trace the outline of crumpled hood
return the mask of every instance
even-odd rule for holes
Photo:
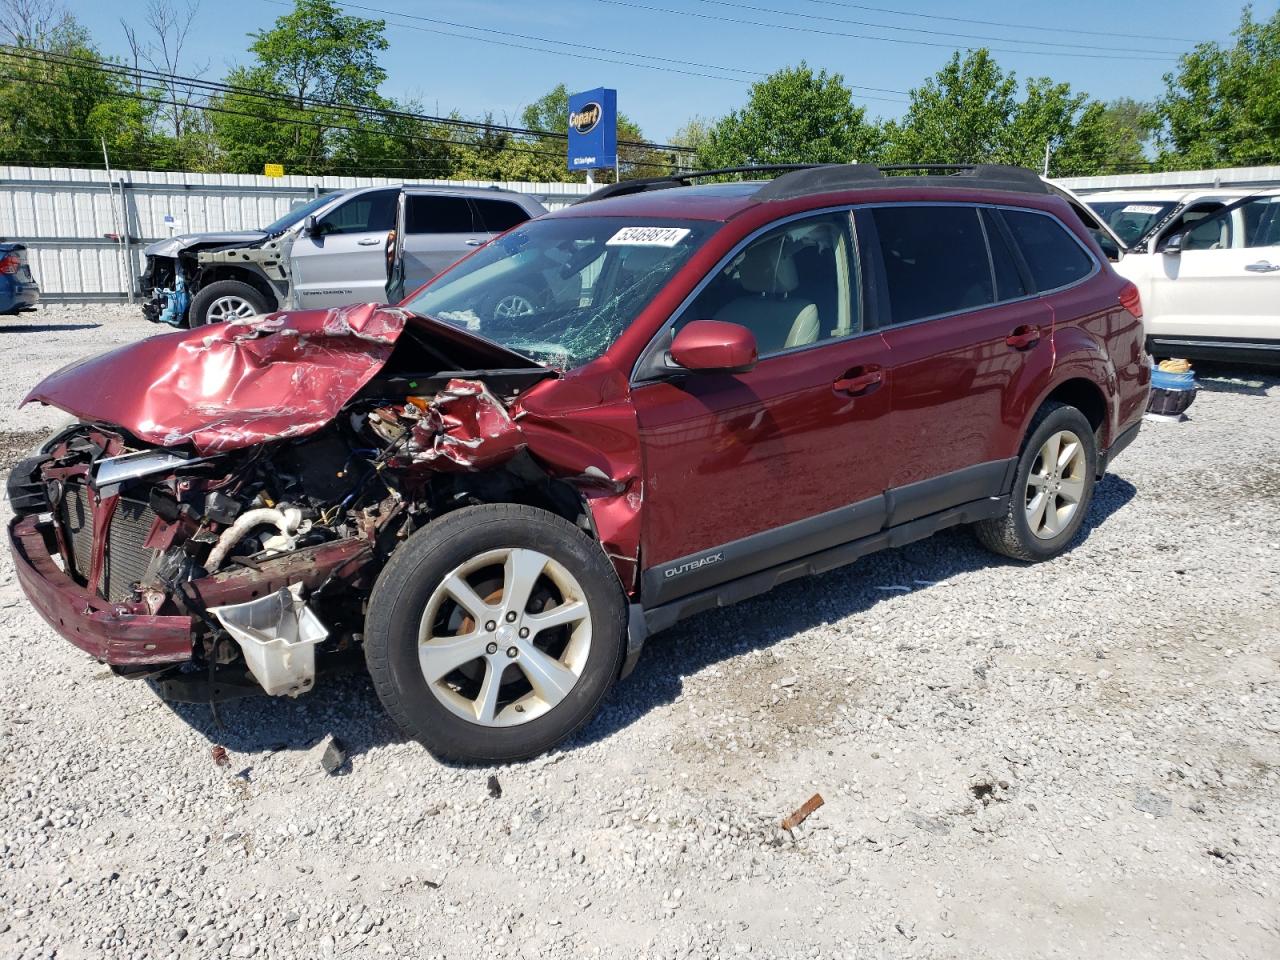
[[[180,251],[196,245],[245,245],[257,242],[267,238],[268,234],[259,230],[183,234],[158,241],[147,246],[143,252],[147,256],[176,257]]]
[[[246,447],[269,440],[305,435],[321,429],[383,366],[412,314],[398,307],[366,304],[337,308],[277,313],[161,335],[71,364],[46,378],[21,402],[39,401],[59,408],[79,418],[118,425],[140,439],[163,447],[190,444],[202,455]]]

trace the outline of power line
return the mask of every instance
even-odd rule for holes
[[[951,44],[940,42],[891,37],[881,37],[789,24],[782,24],[702,13],[694,11],[653,6],[622,0],[598,0],[598,2],[656,13],[690,17],[717,22],[764,27],[775,30],[785,30],[826,36],[949,49],[972,48],[967,44]],[[1033,51],[994,47],[986,47],[993,52],[1023,55],[1047,55],[1088,59],[1166,62],[1172,62],[1176,57],[1158,57],[1097,53],[1080,53],[1037,50]]]
[[[837,23],[910,33],[918,33],[962,39],[1073,49],[1085,49],[1106,52],[1167,55],[1176,55],[1176,52],[1135,48],[1101,47],[1091,44],[1036,40],[955,33],[948,30],[937,30],[924,27],[912,27],[878,23],[767,7],[727,0],[698,0],[703,3],[781,16],[788,16],[833,23]]]
[[[494,153],[514,153],[562,159],[562,154],[521,147],[506,146],[491,148],[478,144],[412,134],[378,130],[374,131],[331,123],[324,123],[285,117],[272,117],[272,122],[319,129],[323,131],[340,131],[364,134],[376,134],[396,139],[438,144],[481,152],[489,150]],[[263,119],[260,114],[207,104],[191,104],[188,108],[211,113],[259,119]],[[666,164],[630,158],[623,160],[629,166],[665,170],[676,170],[679,165],[674,163]],[[117,93],[116,97],[164,106],[170,103],[166,98],[146,97],[136,93]],[[64,90],[71,90],[75,88],[54,80],[46,80],[30,77],[23,77],[21,82],[42,84]]]
[[[1116,36],[1115,31],[1101,31],[1085,30],[1057,25],[1047,27],[1029,24],[986,20],[906,11],[837,0],[808,0],[808,2],[828,6],[857,9],[900,16],[963,23],[1047,32],[1058,34],[1065,33],[1089,36],[1110,37]],[[1123,34],[1134,39],[1162,41],[1181,43],[1195,43],[1199,41],[1186,38],[1140,34],[1125,30]]]
[[[742,74],[753,77],[763,77],[768,75],[762,71],[684,60],[590,45],[460,23],[396,11],[340,0],[336,0],[337,6],[384,15],[412,19],[418,21],[502,36],[553,44],[574,49],[609,53],[633,58],[653,60],[668,64]],[[481,38],[418,27],[408,24],[397,25],[443,35],[485,42],[499,43]],[[908,95],[908,91],[858,84],[847,84],[853,88],[876,92]],[[603,60],[607,62],[650,69],[663,69],[669,72],[689,73],[685,70],[610,60]],[[511,44],[502,44],[563,56],[566,52],[534,48]],[[733,77],[709,77],[705,74],[695,73],[691,75],[713,79],[738,80]],[[289,6],[282,0],[264,0],[276,5]],[[901,102],[890,98],[863,97],[891,102]]]
[[[206,94],[233,94],[280,103],[295,109],[326,109],[381,118],[393,118],[486,133],[503,133],[512,135],[567,140],[567,134],[449,117],[438,117],[401,110],[335,102],[306,97],[298,98],[285,93],[229,84],[138,67],[132,67],[111,61],[0,44],[0,54],[26,60],[45,61],[113,74],[125,80],[145,79],[182,88],[188,93],[199,92]],[[688,147],[619,139],[619,145],[663,152],[694,152]]]

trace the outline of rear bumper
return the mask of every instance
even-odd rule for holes
[[[10,549],[19,583],[33,606],[54,630],[77,647],[104,663],[114,666],[133,666],[175,664],[189,661],[192,656],[192,619],[184,615],[157,616],[149,613],[139,604],[110,602],[91,593],[74,582],[53,560],[53,529],[50,523],[40,524],[38,516],[30,515],[14,520],[8,531]]]
[[[1100,454],[1097,474],[1100,479],[1117,456],[1137,438],[1143,421],[1139,420],[1120,433],[1113,444]]]
[[[24,283],[10,280],[7,284],[0,285],[0,314],[11,314],[29,310],[34,310],[40,299],[40,291],[37,283],[33,281]]]

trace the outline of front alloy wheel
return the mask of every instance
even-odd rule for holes
[[[524,505],[490,504],[461,508],[422,527],[397,548],[379,576],[368,602],[364,644],[367,663],[379,698],[397,723],[441,759],[488,762],[523,759],[538,755],[575,732],[593,716],[621,670],[626,647],[626,600],[620,581],[601,545],[560,516]]]
[[[243,298],[235,296],[222,296],[212,301],[206,313],[207,323],[218,323],[244,319],[254,316],[259,312],[253,305]]]
[[[509,548],[484,552],[451,571],[433,593],[419,624],[419,664],[431,692],[449,711],[466,720],[486,726],[508,726],[532,721],[558,706],[577,684],[587,663],[591,645],[591,621],[584,589],[565,567],[537,549]]]

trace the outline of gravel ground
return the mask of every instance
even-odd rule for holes
[[[365,675],[326,682],[311,696],[228,704],[219,727],[205,707],[167,705],[144,683],[118,681],[47,629],[21,597],[7,555],[0,562],[0,867],[0,955],[7,957],[715,957],[1280,957],[1280,380],[1249,371],[1218,371],[1182,424],[1150,423],[1098,490],[1081,540],[1061,559],[1032,568],[991,558],[959,530],[686,622],[653,639],[636,673],[613,693],[602,716],[565,749],[527,764],[491,769],[440,766],[384,717]],[[0,328],[14,345],[0,356],[4,451],[20,451],[58,415],[12,408],[37,377],[74,357],[155,332],[126,308],[50,309]],[[777,822],[816,792],[826,803],[790,835]],[[337,735],[349,749],[349,762],[331,777],[320,766],[327,738]],[[213,746],[225,746],[230,764],[214,764]]]

